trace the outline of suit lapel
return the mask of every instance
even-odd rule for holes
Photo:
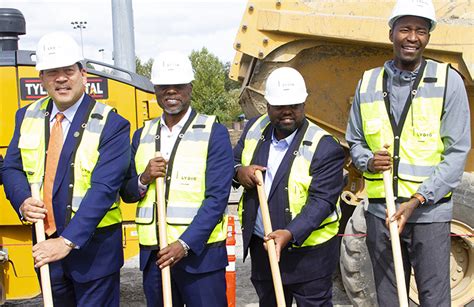
[[[86,114],[90,104],[92,100],[89,95],[84,95],[84,97],[74,116],[74,118],[69,128],[67,136],[63,146],[59,160],[53,190],[53,197],[58,190],[62,183],[69,167],[71,162],[71,156],[74,150],[77,146],[77,143],[79,139],[79,132],[84,118]]]
[[[308,123],[306,118],[301,128],[297,132],[293,140],[284,156],[276,173],[269,193],[268,199],[270,199],[273,195],[280,182],[284,178],[288,178],[294,158],[294,152],[298,150],[300,144],[306,130]]]
[[[262,166],[266,167],[268,163],[268,159],[270,146],[271,142],[271,134],[272,128],[270,125],[269,129],[266,129],[266,130],[263,141],[255,154],[255,156],[252,160],[250,164],[253,164]]]

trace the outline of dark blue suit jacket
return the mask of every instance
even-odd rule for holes
[[[298,215],[292,217],[290,213],[285,213],[285,208],[288,203],[288,191],[286,190],[289,174],[291,168],[290,157],[299,146],[308,123],[306,119],[303,126],[298,130],[283,159],[273,181],[268,200],[270,214],[273,230],[282,229],[288,229],[292,234],[296,245],[301,245],[310,234],[319,227],[322,221],[332,213],[343,187],[343,174],[344,152],[341,146],[331,137],[323,137],[320,141],[312,160],[310,170],[313,179],[309,188],[309,196],[306,204]],[[293,248],[287,246],[282,252],[280,260],[280,268],[283,282],[287,284],[292,283],[297,283],[324,277],[333,273],[338,257],[337,238],[315,247]],[[244,260],[247,255],[255,224],[259,204],[257,190],[255,188],[244,193],[244,211],[242,221],[242,230],[244,249]],[[260,280],[271,279],[268,257],[260,243],[258,247],[252,246],[252,261],[258,264],[252,266],[252,277]],[[253,164],[266,166],[268,158],[273,128],[271,123],[264,136],[264,140],[258,151],[254,155]],[[241,164],[241,156],[247,131],[257,118],[253,118],[247,125],[234,150],[234,164]]]
[[[3,157],[4,156],[0,155],[0,185],[4,184],[3,183],[2,177],[3,171]]]
[[[64,270],[71,275],[73,279],[79,282],[85,282],[100,278],[120,270],[123,263],[122,238],[120,224],[99,230],[95,228],[116,199],[130,160],[130,149],[129,144],[130,126],[129,122],[114,112],[110,112],[100,140],[99,150],[100,156],[98,163],[92,173],[92,184],[74,217],[66,224],[66,207],[69,203],[69,179],[73,170],[70,166],[72,162],[72,154],[78,138],[74,137],[74,132],[79,130],[89,106],[94,100],[86,94],[75,115],[62,149],[53,189],[53,206],[58,235],[65,237],[80,247],[80,249],[74,249],[62,262]],[[25,199],[31,196],[29,185],[25,174],[22,169],[22,161],[18,145],[21,124],[23,120],[26,107],[17,110],[15,131],[4,160],[4,183],[5,193],[18,214],[19,208]]]
[[[206,185],[205,198],[201,207],[192,222],[180,238],[190,246],[189,255],[176,264],[176,267],[181,268],[190,273],[200,273],[209,272],[224,268],[228,264],[225,244],[219,247],[205,247],[210,234],[226,209],[232,181],[233,171],[232,149],[227,129],[222,124],[214,123],[211,133],[208,149],[208,153],[206,171]],[[139,144],[142,128],[140,128],[134,134],[132,141],[132,157],[131,164],[121,191],[121,196],[124,201],[130,203],[138,201],[141,199],[138,189],[138,175],[135,166],[135,154]],[[140,269],[144,270],[151,253],[155,253],[158,251],[140,248]]]

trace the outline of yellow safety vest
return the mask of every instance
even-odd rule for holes
[[[320,140],[322,136],[331,135],[316,125],[308,121],[308,126],[299,146],[298,150],[293,153],[295,156],[291,166],[287,187],[289,203],[287,205],[292,217],[294,217],[300,213],[307,201],[309,188],[313,178],[310,174],[310,168],[313,157]],[[336,235],[338,231],[341,214],[339,200],[336,205],[336,210],[322,222],[319,228],[311,233],[301,246],[292,245],[294,247],[300,247],[315,246],[324,243]],[[254,124],[249,129],[245,137],[241,160],[242,166],[247,166],[252,164],[256,149],[260,140],[263,140],[265,129],[270,122],[268,115],[265,114],[256,120]],[[238,211],[240,220],[242,221],[242,212],[245,205],[243,196],[240,202]]]
[[[443,112],[445,90],[449,65],[427,60],[422,62],[420,69],[397,126],[393,118],[389,116],[390,103],[387,88],[387,82],[383,67],[376,68],[365,72],[362,79],[359,92],[360,98],[360,109],[364,134],[368,146],[374,152],[382,149],[384,144],[391,144],[389,151],[393,158],[393,183],[394,195],[399,203],[406,201],[415,193],[422,182],[432,174],[436,166],[441,161],[444,148],[440,135],[441,120]],[[383,179],[382,173],[373,174],[364,171],[365,182],[369,200],[374,203],[385,202]],[[448,193],[442,201],[447,201],[452,193]]]
[[[217,117],[193,113],[185,125],[179,136],[173,149],[174,155],[170,156],[165,182],[166,186],[167,226],[167,236],[168,242],[175,242],[191,223],[202,205],[206,192],[205,179],[209,141],[213,124]],[[137,205],[136,220],[140,246],[148,248],[158,248],[157,229],[157,217],[155,181],[149,185],[146,195]],[[160,129],[160,117],[151,121],[146,122],[141,133],[140,141],[135,158],[136,170],[137,174],[143,173],[150,159],[155,156]],[[227,213],[222,218],[215,227],[206,244],[221,243],[227,238]]]
[[[87,115],[88,117],[87,123],[81,127],[82,136],[74,152],[74,176],[69,185],[71,198],[69,203],[67,204],[68,220],[72,218],[79,208],[84,197],[91,185],[91,176],[99,158],[100,154],[98,150],[101,135],[109,113],[112,109],[111,107],[96,101]],[[46,132],[45,127],[49,127],[49,120],[48,103],[51,101],[49,97],[45,97],[31,104],[27,109],[20,128],[19,148],[21,153],[23,168],[29,183],[42,183],[43,181],[45,166]],[[112,204],[109,210],[97,227],[100,228],[123,222],[119,205],[119,199],[117,193],[117,201]]]

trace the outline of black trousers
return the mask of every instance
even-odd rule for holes
[[[314,279],[299,283],[283,284],[286,306],[291,306],[294,298],[298,307],[333,306],[332,301],[332,276],[330,275],[323,278]],[[262,262],[256,261],[256,259],[268,258],[267,253],[264,249],[262,239],[254,235],[250,244],[250,251],[252,263],[252,272],[265,270],[264,274],[254,274],[257,276],[268,276],[264,280],[260,278],[250,277],[259,298],[259,307],[277,307],[276,298],[273,283],[271,279],[271,272],[268,261]]]

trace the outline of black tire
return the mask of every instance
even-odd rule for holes
[[[472,228],[474,228],[474,173],[470,173],[464,172],[462,180],[460,184],[453,193],[453,219],[460,221],[468,225]]]
[[[341,241],[341,246],[340,265],[342,281],[347,295],[354,306],[366,307],[371,306],[377,306],[374,278],[369,253],[365,241],[366,227],[364,211],[364,207],[362,204],[357,206],[347,224],[345,230],[345,235]]]

